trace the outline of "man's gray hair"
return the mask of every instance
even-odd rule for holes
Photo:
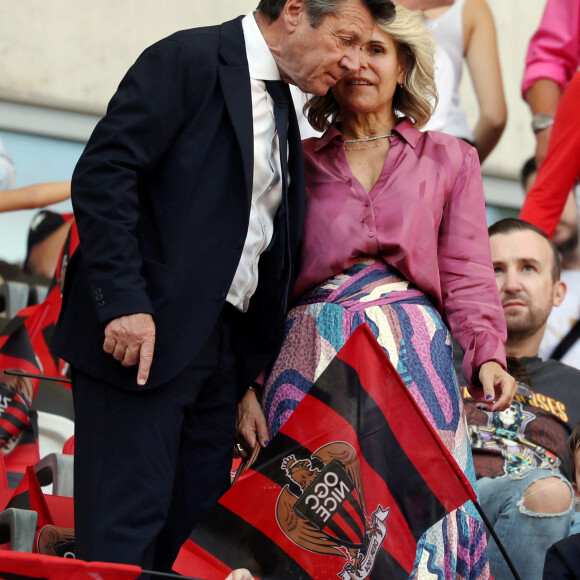
[[[310,20],[310,24],[314,28],[318,27],[326,15],[340,11],[340,6],[343,0],[304,0],[306,11]],[[394,5],[391,0],[361,0],[361,4],[368,9],[374,20],[380,23],[387,23],[394,17],[395,13]],[[271,22],[275,21],[280,15],[287,0],[260,0],[257,10],[267,16]]]

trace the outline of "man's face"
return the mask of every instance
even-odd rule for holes
[[[372,16],[359,0],[342,0],[336,13],[326,15],[316,28],[312,28],[302,0],[289,0],[284,10],[283,17],[288,34],[277,51],[273,51],[283,80],[295,84],[304,92],[323,95],[347,73],[359,71],[360,49],[370,38],[374,24]]]
[[[534,231],[515,231],[505,234],[497,234],[490,237],[490,249],[497,284],[507,324],[508,338],[527,338],[544,329],[545,324],[552,307],[561,303],[562,282],[553,282],[552,273],[554,256],[549,243]]]
[[[347,111],[358,113],[374,113],[383,117],[386,113],[387,119],[392,118],[392,102],[398,83],[403,83],[406,68],[400,63],[395,42],[379,25],[375,25],[371,39],[360,51],[360,66],[357,72],[346,76],[331,90],[343,114]]]

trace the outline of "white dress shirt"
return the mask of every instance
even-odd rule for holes
[[[250,75],[254,138],[254,157],[252,198],[248,231],[239,264],[227,296],[227,301],[240,310],[245,312],[248,308],[250,299],[256,290],[258,283],[258,264],[260,255],[268,246],[272,240],[274,227],[273,221],[282,199],[282,192],[279,147],[273,111],[273,102],[265,87],[265,80],[280,80],[279,72],[275,61],[258,27],[253,14],[243,17],[242,24]]]

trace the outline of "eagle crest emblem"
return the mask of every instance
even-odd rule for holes
[[[289,539],[302,548],[316,553],[342,557],[348,560],[338,576],[346,580],[363,580],[370,575],[378,552],[387,534],[386,520],[390,509],[383,510],[379,504],[369,518],[366,511],[360,464],[355,448],[344,442],[334,442],[323,446],[306,458],[298,458],[293,454],[286,456],[281,462],[281,470],[289,481],[283,488],[277,501],[276,514],[278,524]]]

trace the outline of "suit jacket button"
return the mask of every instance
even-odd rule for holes
[[[225,290],[221,290],[216,293],[216,300],[220,301],[225,299],[227,295],[227,293]]]
[[[106,301],[102,300],[97,303],[97,307],[101,308],[105,306],[105,302]]]
[[[235,249],[239,249],[242,248],[244,244],[244,240],[240,238],[236,239],[233,245],[234,250]]]

